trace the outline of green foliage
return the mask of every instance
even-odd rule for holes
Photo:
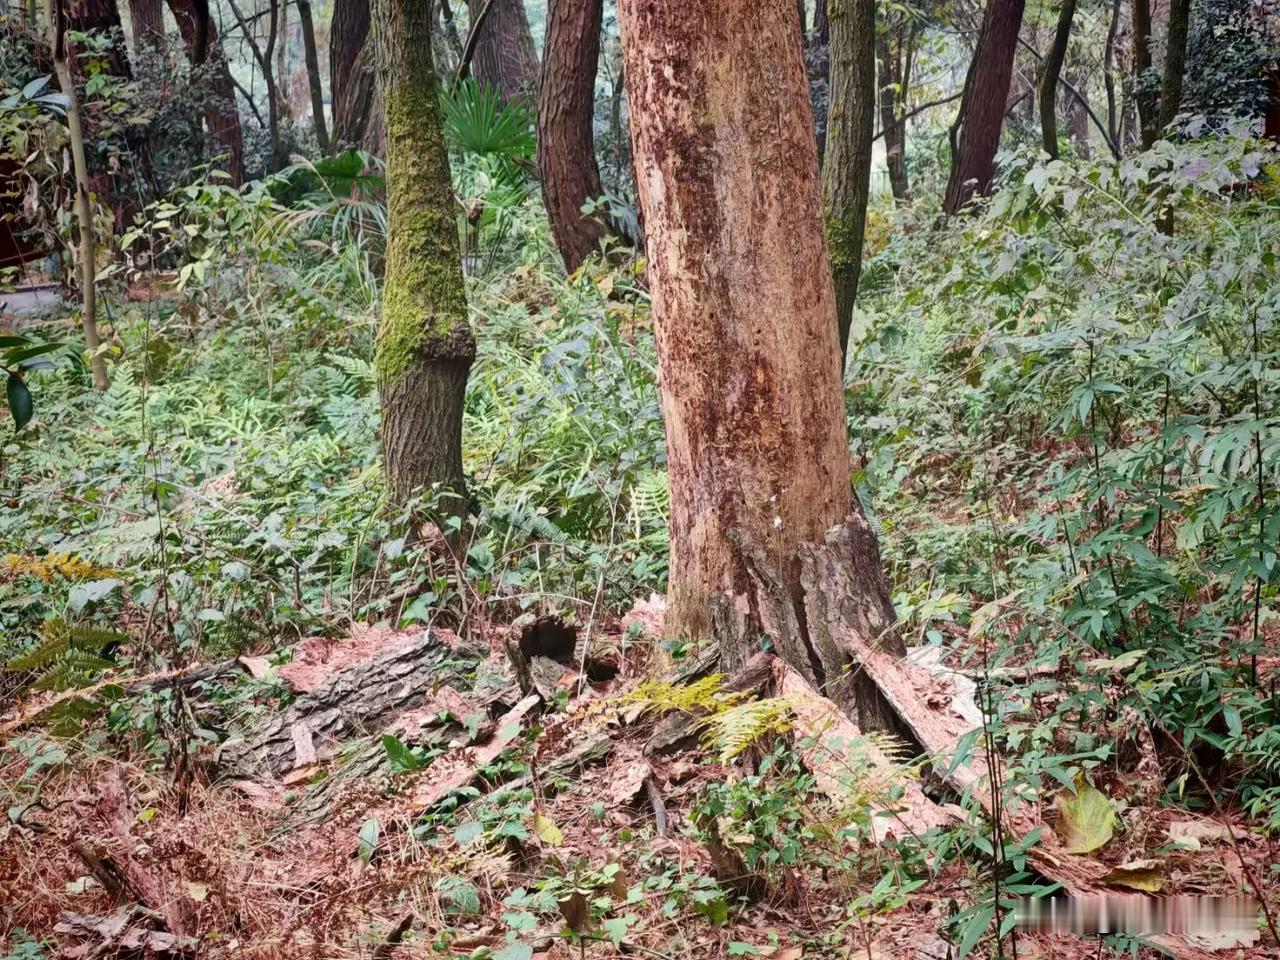
[[[6,669],[12,671],[32,671],[35,675],[30,685],[33,689],[60,691],[85,685],[99,672],[113,666],[110,655],[126,637],[121,632],[85,624],[69,624],[59,619],[52,619],[43,624],[38,643],[7,661]]]
[[[533,158],[535,143],[532,111],[522,98],[514,98],[504,105],[498,88],[467,79],[452,89],[441,92],[442,119],[446,136],[453,151],[481,155],[492,155],[513,160]]]

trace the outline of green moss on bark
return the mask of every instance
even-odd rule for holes
[[[375,359],[379,383],[385,386],[400,378],[418,362],[442,360],[470,363],[475,353],[474,340],[469,327],[453,194],[434,81],[426,83],[401,83],[386,91],[385,103],[388,149],[388,213],[391,235],[388,240],[387,265],[383,291],[383,312]]]

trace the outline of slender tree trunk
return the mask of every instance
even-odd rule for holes
[[[140,55],[144,50],[155,50],[161,47],[165,39],[163,17],[163,0],[128,0],[135,52]]]
[[[1103,79],[1107,103],[1107,133],[1112,143],[1116,145],[1118,150],[1122,150],[1122,144],[1114,72],[1116,42],[1119,30],[1122,0],[1113,0],[1104,55]]]
[[[228,4],[263,76],[266,88],[268,105],[268,124],[271,147],[270,171],[274,172],[284,166],[280,134],[280,118],[281,106],[273,57],[278,37],[281,0],[268,0],[268,32],[265,46],[259,44],[251,23],[244,17],[235,0],[228,0]]]
[[[460,39],[450,0],[439,0],[440,12],[440,20],[443,27],[443,36],[455,65],[460,62],[463,51],[463,45]]]
[[[910,52],[914,31],[897,24],[892,29],[877,29],[877,59],[879,66],[880,123],[885,143],[886,161],[892,193],[896,200],[903,200],[909,197],[909,182],[905,167],[906,123],[903,116],[909,88]]]
[[[1170,0],[1164,70],[1158,114],[1159,132],[1162,136],[1173,123],[1181,109],[1190,16],[1191,0]]]
[[[795,0],[798,18],[800,26],[800,32],[803,39],[807,34],[807,14],[805,0]]]
[[[1151,86],[1152,57],[1150,44],[1152,31],[1150,0],[1132,0],[1133,45],[1133,79],[1140,129],[1142,149],[1147,149],[1157,140],[1157,113]]]
[[[583,204],[604,194],[594,150],[593,132],[595,81],[598,67],[602,10],[602,0],[548,0],[543,71],[537,122],[537,159],[553,238],[569,271],[575,270],[587,256],[594,252],[608,231],[600,217],[582,215]]]
[[[470,71],[477,84],[497,88],[504,102],[516,96],[537,97],[539,65],[528,22],[523,0],[494,0],[494,7],[481,27]],[[488,0],[470,0],[469,9],[473,22]]]
[[[876,58],[875,0],[829,0],[830,32],[830,95],[826,144],[822,172],[827,247],[832,271],[841,359],[845,358],[862,261],[865,221],[868,200],[875,116]]]
[[[1075,9],[1075,0],[1061,0],[1055,33],[1048,53],[1043,62],[1038,91],[1039,107],[1042,135],[1042,148],[1052,158],[1056,158],[1059,152],[1056,107],[1059,80],[1067,52]]]
[[[96,322],[96,247],[90,198],[91,183],[86,159],[78,96],[68,60],[65,36],[69,21],[60,0],[48,0],[47,12],[55,70],[61,92],[67,100],[66,114],[76,187],[75,209],[80,240],[76,253],[81,283],[81,321],[89,356],[94,389],[105,391],[109,383]]]
[[[440,506],[445,513],[461,514],[465,489],[461,448],[463,395],[476,348],[468,319],[453,191],[439,110],[438,86],[431,50],[431,5],[417,0],[374,0],[375,38],[379,95],[386,117],[388,212],[387,261],[375,362],[382,409],[382,446],[389,493],[395,503],[404,503],[418,491],[437,484],[454,496]]]
[[[312,112],[312,118],[319,148],[322,153],[329,153],[329,142],[325,115],[322,85],[312,13],[309,0],[296,0],[306,63]]]
[[[957,214],[975,195],[988,193],[994,177],[994,158],[997,151],[1012,79],[1014,60],[1025,0],[988,0],[973,59],[970,65],[958,115],[951,131],[951,168],[943,205],[948,214]]]
[[[363,134],[363,123],[353,122],[362,113],[348,102],[352,85],[363,84],[361,95],[367,90],[366,102],[371,100],[373,84],[372,75],[372,57],[367,57],[363,63],[357,65],[357,59],[365,46],[370,28],[369,0],[335,0],[333,10],[329,41],[330,91],[333,116],[333,144],[338,149],[359,142]],[[367,106],[364,113],[367,119]]]
[[[236,100],[236,92],[224,50],[215,26],[211,21],[207,26],[205,59],[201,64],[197,59],[198,12],[193,0],[168,0],[168,6],[177,24],[194,72],[202,72],[207,79],[208,91],[204,111],[206,131],[209,137],[217,143],[225,157],[225,169],[234,185],[241,185],[245,178],[242,128]]]

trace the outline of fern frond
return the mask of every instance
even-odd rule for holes
[[[704,745],[717,751],[720,763],[729,763],[767,735],[782,735],[792,730],[794,714],[792,703],[788,698],[774,697],[739,703],[711,714],[699,721]]]
[[[372,388],[376,383],[376,372],[373,364],[367,360],[338,354],[331,354],[328,358],[333,365],[341,370],[354,383],[365,388]]]
[[[11,671],[36,671],[38,674],[29,686],[34,689],[56,691],[66,690],[87,684],[94,674],[114,665],[105,655],[126,639],[125,635],[117,631],[89,625],[71,625],[60,619],[54,619],[45,623],[41,630],[41,640],[36,646],[10,659],[5,668]]]
[[[624,697],[623,701],[661,712],[679,711],[692,714],[703,713],[713,714],[729,708],[743,700],[749,694],[723,690],[724,674],[713,674],[687,685],[679,685],[669,681],[653,680],[642,683]]]

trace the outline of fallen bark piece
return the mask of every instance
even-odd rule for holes
[[[64,910],[54,928],[55,933],[82,939],[92,938],[101,942],[92,951],[92,956],[115,956],[126,953],[140,953],[150,956],[185,957],[194,956],[198,943],[197,939],[148,928],[141,924],[158,922],[158,916],[151,911],[135,906],[107,916],[95,916]]]
[[[315,740],[336,741],[385,728],[393,717],[428,700],[437,684],[461,682],[467,671],[474,669],[478,655],[454,650],[431,631],[423,631],[394,646],[351,664],[332,674],[312,691],[299,697],[289,708],[263,722],[262,727],[244,739],[225,742],[218,761],[224,773],[238,779],[277,780],[294,766],[296,745],[293,734],[296,725],[304,723]]]
[[[876,841],[881,842],[889,836],[921,835],[934,827],[944,827],[954,823],[954,817],[926,796],[917,781],[910,776],[831,701],[817,693],[809,683],[794,670],[786,668],[777,693],[789,700],[794,713],[798,747],[819,789],[840,807],[863,796],[872,798],[871,828]],[[890,800],[890,793],[895,786],[904,790],[898,801]]]
[[[464,748],[438,760],[424,772],[409,794],[412,806],[419,811],[429,810],[455,791],[471,784],[480,769],[492,763],[522,733],[524,717],[543,701],[538,694],[530,694],[498,721],[497,730],[488,742],[474,748]]]

